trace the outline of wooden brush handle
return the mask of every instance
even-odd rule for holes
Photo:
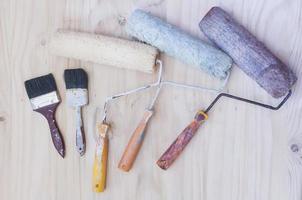
[[[97,141],[95,152],[95,155],[93,167],[93,191],[98,193],[104,191],[106,186],[107,165],[108,152],[109,142],[107,133],[109,128],[109,125],[103,123],[98,125],[97,130],[98,128],[99,138],[101,140]]]
[[[63,146],[64,146],[63,140],[61,134],[61,133],[57,125],[55,118],[52,120],[48,120],[49,125],[51,133],[52,140],[55,147],[59,154],[63,157],[65,156],[65,150]]]
[[[124,171],[129,171],[131,168],[134,162],[141,147],[145,134],[145,130],[149,120],[151,117],[153,113],[154,112],[150,110],[146,110],[139,124],[132,135],[124,152],[118,166],[119,168],[120,169]]]
[[[36,110],[34,110],[40,113],[47,119],[49,126],[51,134],[51,137],[54,145],[59,154],[64,158],[65,154],[65,147],[63,139],[60,131],[57,125],[55,117],[55,112],[58,105],[58,103],[54,104],[52,104],[48,106],[43,107]]]
[[[164,169],[168,169],[180,154],[195,134],[200,126],[202,122],[204,122],[208,117],[203,111],[199,111],[195,116],[194,120],[188,125],[164,153],[157,162],[157,164],[160,168]]]
[[[85,152],[85,137],[83,125],[82,116],[81,107],[79,106],[77,107],[76,108],[76,146],[78,151],[81,156],[83,156]]]

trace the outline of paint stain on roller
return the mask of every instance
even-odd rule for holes
[[[291,151],[295,153],[297,153],[299,150],[299,146],[296,144],[292,144],[291,147]]]
[[[118,21],[119,25],[124,26],[126,23],[126,18],[124,16],[120,15],[118,17]]]

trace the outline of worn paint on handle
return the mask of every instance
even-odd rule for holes
[[[85,135],[83,125],[82,117],[81,106],[77,106],[76,109],[76,146],[79,153],[82,157],[85,153],[86,146],[85,143]]]
[[[193,137],[197,131],[201,124],[203,122],[208,118],[207,114],[202,111],[199,111],[195,116],[194,120],[187,126],[177,138],[170,146],[160,158],[157,162],[157,164],[160,168],[164,169],[168,169],[173,163],[181,153]]]
[[[107,166],[108,152],[109,144],[108,135],[107,133],[110,125],[103,123],[99,124],[97,128],[99,133],[98,138],[99,139],[97,142],[95,152],[95,157],[93,167],[93,191],[98,193],[104,191],[106,187]]]
[[[53,104],[36,109],[35,111],[41,114],[47,119],[49,126],[53,143],[58,153],[64,158],[65,154],[65,146],[63,138],[61,133],[56,122],[55,114],[57,107],[59,103],[54,103],[56,104]]]
[[[120,169],[124,171],[129,171],[131,168],[134,162],[141,147],[143,140],[145,136],[145,130],[147,126],[148,122],[151,117],[153,113],[154,112],[150,110],[146,110],[144,114],[142,119],[132,135],[124,152],[118,166],[119,168]]]

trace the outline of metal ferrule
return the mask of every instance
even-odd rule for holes
[[[80,89],[67,89],[66,96],[67,100],[67,104],[70,106],[74,107],[81,106],[88,104],[88,91],[87,89],[83,89],[79,88]]]
[[[43,107],[60,102],[59,96],[58,95],[56,91],[54,91],[52,92],[32,98],[30,100],[33,110],[39,109],[39,108]]]

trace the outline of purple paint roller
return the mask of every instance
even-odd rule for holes
[[[267,47],[254,36],[246,29],[234,20],[229,14],[219,7],[213,7],[201,21],[199,25],[201,30],[208,38],[229,55],[231,56],[240,69],[241,69],[271,95],[276,98],[286,95],[297,79],[295,75],[282,61],[269,51]]]
[[[199,23],[200,28],[211,41],[231,56],[235,63],[249,76],[253,79],[273,97],[278,98],[286,95],[278,106],[273,106],[254,101],[225,93],[220,93],[205,110],[198,111],[194,119],[181,133],[162,155],[157,162],[158,166],[164,169],[168,169],[178,157],[195,134],[201,125],[208,117],[207,113],[210,111],[218,100],[223,97],[230,98],[241,101],[273,110],[278,110],[287,101],[291,94],[291,88],[297,79],[294,73],[279,59],[268,50],[268,48],[242,26],[240,25],[229,15],[225,11],[218,7],[213,7]]]

